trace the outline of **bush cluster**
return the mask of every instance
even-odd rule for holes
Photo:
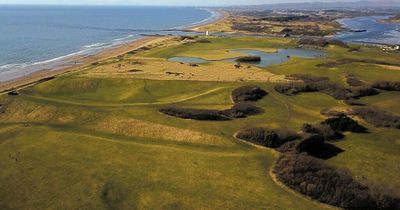
[[[400,82],[392,81],[378,81],[373,84],[373,87],[378,89],[390,91],[400,91]]]
[[[367,128],[366,128],[358,123],[358,122],[349,117],[345,115],[340,115],[340,116],[332,118],[330,118],[326,120],[321,123],[323,125],[327,125],[331,128],[336,131],[341,131],[343,132],[348,131],[356,133],[365,133],[367,130]]]
[[[282,94],[289,95],[294,95],[298,94],[302,92],[315,92],[319,91],[316,87],[311,85],[299,83],[288,83],[290,84],[285,84],[277,85],[274,87],[275,91],[276,91]]]
[[[203,120],[218,121],[222,121],[231,119],[226,116],[221,114],[218,110],[211,110],[193,109],[189,108],[169,107],[164,107],[166,108],[161,108],[159,111],[162,113],[167,115],[185,119]]]
[[[395,128],[400,129],[400,116],[391,113],[380,109],[379,108],[363,107],[355,107],[351,110],[350,114],[356,115],[360,117],[366,121],[376,126],[377,127],[384,127]]]
[[[242,102],[251,101],[255,102],[261,99],[268,94],[266,91],[257,86],[243,86],[233,90],[232,95],[232,99],[235,103]]]
[[[365,59],[347,58],[343,58],[345,59],[340,59],[336,61],[332,62],[328,62],[316,65],[317,67],[330,68],[336,67],[340,65],[345,65],[350,64],[355,62],[362,63],[369,63],[383,65],[390,65],[399,66],[399,63],[392,63],[384,61],[369,59]]]
[[[322,136],[327,140],[335,140],[344,138],[344,135],[339,131],[337,131],[331,128],[329,125],[325,124],[320,124],[314,125],[308,124],[304,124],[302,127],[302,131],[306,133],[313,134],[317,134]]]
[[[353,75],[346,75],[346,83],[350,86],[361,86],[366,84],[362,81],[358,79]]]
[[[338,100],[342,100],[357,99],[361,97],[370,96],[375,95],[380,93],[377,90],[369,86],[362,86],[349,88],[345,88],[338,85],[329,80],[329,78],[325,77],[316,77],[308,75],[297,74],[295,75],[289,75],[288,77],[293,79],[294,78],[303,81],[305,83],[294,83],[282,85],[276,85],[274,88],[277,92],[288,95],[294,95],[303,92],[314,92],[318,91],[325,94],[329,95]]]
[[[264,97],[268,93],[257,86],[245,86],[235,89],[232,93],[232,98],[235,103],[231,108],[224,110],[211,110],[201,109],[183,108],[171,106],[162,108],[159,111],[162,113],[167,115],[185,119],[201,120],[218,121],[230,120],[233,118],[243,118],[248,116],[262,113],[264,111],[262,109],[256,106],[253,102],[258,100]]]
[[[7,93],[9,96],[15,96],[19,95],[19,92],[16,90],[12,90]]]
[[[327,165],[322,161],[306,155],[305,154],[291,153],[284,153],[277,161],[274,168],[274,172],[279,180],[289,187],[301,193],[321,202],[340,207],[345,209],[356,210],[364,209],[387,210],[400,209],[400,202],[399,198],[392,197],[389,193],[372,191],[369,187],[362,184],[353,179],[351,175],[346,172]],[[319,143],[316,139],[311,145]]]
[[[238,62],[259,62],[261,61],[261,57],[259,56],[242,56],[244,57],[240,57],[235,60]]]
[[[332,117],[325,120],[315,125],[308,124],[304,124],[302,127],[302,131],[305,133],[321,135],[323,137],[327,140],[331,140],[342,139],[344,136],[342,132],[350,131],[351,132],[359,133],[363,133],[367,132],[367,128],[361,125],[356,121],[349,117],[343,114],[341,114],[338,116]]]
[[[263,110],[255,105],[254,103],[248,102],[238,102],[240,103],[236,103],[229,109],[225,109],[227,110],[220,111],[220,114],[233,118],[242,118],[246,117],[250,115],[254,115],[262,113]]]
[[[359,86],[357,87],[353,87],[350,89],[352,94],[352,98],[357,99],[362,97],[378,95],[379,93],[379,91],[374,88],[370,86]]]
[[[346,99],[348,100],[344,100],[344,103],[351,106],[365,106],[365,104],[358,101],[354,99]]]
[[[337,40],[319,39],[300,39],[298,42],[299,45],[308,45],[320,47],[325,47],[329,45],[334,45],[344,47],[344,48],[348,48],[349,46],[345,43],[343,41]]]
[[[296,140],[300,138],[301,137],[294,132],[289,130],[279,129],[271,129],[259,127],[255,127],[253,128],[247,128],[239,130],[236,135],[237,138],[259,145],[271,148],[276,148],[287,142]]]

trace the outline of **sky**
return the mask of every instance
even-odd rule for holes
[[[196,6],[215,6],[238,5],[251,5],[262,4],[277,3],[300,2],[304,2],[317,1],[315,0],[0,0],[0,4],[50,4],[73,5],[165,5]],[[318,0],[322,2],[333,1],[335,0]],[[344,1],[352,1],[350,0],[341,0]]]

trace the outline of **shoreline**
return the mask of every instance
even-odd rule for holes
[[[10,80],[0,82],[0,94],[3,94],[13,90],[24,88],[35,84],[48,78],[59,76],[70,72],[77,71],[92,64],[92,63],[101,61],[109,58],[118,56],[145,46],[163,41],[172,36],[168,35],[157,35],[145,36],[141,35],[139,38],[116,46],[105,49],[93,55],[85,55],[87,56],[79,55],[66,59],[64,63],[54,67],[54,68],[38,70],[28,74],[19,76]],[[223,19],[223,14],[217,10],[207,9],[210,13],[210,17],[189,26],[182,26],[182,31],[186,31],[199,32],[193,29],[208,25],[213,24]]]
[[[78,71],[85,67],[90,65],[95,62],[98,62],[105,59],[117,56],[150,44],[159,39],[164,38],[160,36],[155,36],[153,37],[145,37],[138,39],[126,44],[109,49],[106,49],[100,52],[95,55],[89,56],[80,56],[76,57],[68,62],[74,62],[73,66],[62,67],[58,69],[45,69],[41,70],[7,81],[0,83],[0,92],[2,93],[7,92],[11,90],[20,89],[32,85],[41,80],[51,77],[59,76],[66,73],[74,71]]]

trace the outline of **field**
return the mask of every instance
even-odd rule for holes
[[[276,92],[273,86],[287,82],[285,75],[298,73],[329,77],[331,81],[346,87],[345,76],[351,74],[366,82],[374,82],[378,78],[384,80],[400,80],[399,55],[385,53],[375,48],[361,47],[359,52],[350,52],[345,48],[331,46],[324,48],[328,53],[328,57],[315,59],[292,58],[287,62],[262,69],[251,65],[236,69],[233,63],[215,62],[194,66],[166,60],[173,56],[186,56],[210,59],[218,59],[237,56],[226,52],[233,49],[256,49],[270,52],[280,48],[295,47],[295,40],[253,37],[219,38],[203,38],[210,42],[185,42],[175,38],[147,49],[99,62],[77,71],[19,90],[18,96],[0,95],[0,209],[335,209],[329,206],[316,202],[288,189],[271,177],[270,171],[279,155],[275,150],[257,147],[237,140],[233,136],[239,129],[254,126],[265,126],[275,128],[287,128],[298,132],[304,123],[315,123],[327,118],[319,112],[325,109],[348,109],[348,105],[327,95],[318,92],[287,96]],[[372,182],[400,193],[400,182],[398,178],[400,171],[400,129],[379,128],[360,120],[371,132],[364,134],[346,133],[345,139],[331,143],[345,151],[325,162],[332,165],[349,170],[360,182]],[[256,103],[263,110],[262,114],[229,121],[198,121],[175,118],[161,114],[158,110],[167,105],[203,109],[225,109],[232,106],[231,93],[235,88],[249,84],[260,86],[270,94]],[[362,98],[361,102],[399,114],[400,93],[383,91],[380,95]],[[394,63],[389,66],[358,62],[326,68],[315,65],[339,60],[343,58],[366,58]]]

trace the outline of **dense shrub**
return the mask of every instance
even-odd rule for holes
[[[287,95],[294,95],[298,94],[302,92],[315,92],[319,90],[314,86],[309,85],[305,84],[297,83],[291,83],[289,84],[285,84],[277,85],[273,88],[278,92]]]
[[[15,96],[19,95],[18,91],[14,90],[12,90],[7,93],[7,94],[11,96]]]
[[[378,81],[373,84],[374,89],[375,88],[389,91],[400,91],[400,82],[390,81]]]
[[[366,121],[376,126],[377,127],[387,127],[400,129],[400,116],[391,113],[374,107],[375,108],[367,107],[354,107],[350,113],[354,115],[356,115],[360,117]]]
[[[302,131],[306,133],[313,134],[317,134],[322,136],[327,140],[335,140],[344,138],[344,135],[340,132],[333,129],[328,125],[324,124],[310,125],[312,124],[304,124],[302,128]]]
[[[349,117],[345,115],[340,115],[340,116],[332,118],[330,118],[326,120],[321,123],[323,125],[328,125],[335,131],[343,131],[341,132],[349,131],[357,133],[363,133],[367,131],[367,128],[366,128],[358,123],[358,122]]]
[[[266,128],[258,127],[253,128],[241,129],[236,135],[237,138],[259,145],[272,148],[276,148],[287,142],[292,141],[293,141],[300,138],[297,134],[289,130],[278,129],[274,130]]]
[[[300,153],[305,153],[311,156],[321,159],[328,159],[333,157],[345,151],[341,149],[332,144],[325,143],[325,137],[319,134],[312,134],[307,136],[303,138],[303,140],[297,143],[292,150],[293,152]]]
[[[344,88],[341,87],[330,81],[329,78],[325,77],[319,77],[303,74],[295,74],[293,75],[289,75],[289,77],[294,78],[296,78],[303,81],[307,87],[306,91],[310,93],[310,90],[315,91],[319,91],[335,98],[335,99],[342,100],[349,98],[352,96],[351,90]]]
[[[238,62],[259,62],[261,61],[261,57],[259,56],[242,56],[244,57],[240,57],[235,60]]]
[[[229,109],[221,111],[220,114],[233,118],[243,118],[248,116],[249,115],[254,115],[262,113],[263,110],[260,108],[254,105],[254,103],[248,102],[239,102],[234,105]]]
[[[261,25],[253,24],[243,23],[233,22],[232,27],[231,27],[233,30],[246,31],[258,33],[259,32],[266,32],[266,28],[265,27]]]
[[[309,19],[309,16],[307,15],[290,15],[288,16],[273,16],[261,18],[258,20],[271,21],[276,21],[283,22],[292,21],[296,21],[304,19]]]
[[[334,40],[320,39],[300,39],[298,42],[299,45],[309,45],[321,47],[325,47],[329,45],[333,45],[340,46],[346,48],[348,48],[348,45],[342,41],[338,40]]]
[[[277,161],[274,168],[274,172],[279,180],[289,187],[301,193],[321,202],[347,209],[353,210],[367,209],[372,210],[374,209],[378,210],[400,209],[400,203],[399,199],[388,195],[389,194],[371,192],[370,188],[354,180],[350,174],[346,172],[327,165],[322,161],[303,154],[291,153],[284,153]]]
[[[348,100],[344,100],[344,103],[351,106],[362,106],[366,105],[362,103],[353,99],[346,99]]]
[[[302,152],[308,152],[312,151],[317,150],[322,147],[322,146],[325,142],[325,140],[323,136],[321,135],[315,134],[317,135],[311,135],[305,138],[296,145],[296,151],[301,153]]]
[[[368,96],[372,96],[377,95],[380,93],[376,89],[369,86],[360,86],[358,87],[352,87],[351,90],[352,94],[352,98],[359,99],[357,98]]]
[[[362,133],[367,132],[367,128],[363,126],[358,124],[358,122],[343,114],[340,114],[340,115],[327,119],[316,125],[306,124],[305,123],[302,127],[302,132],[315,135],[319,135],[323,137],[327,140],[333,140],[342,139],[344,136],[342,132],[349,131],[358,133]]]
[[[361,86],[366,84],[362,81],[358,79],[353,75],[347,75],[346,78],[346,83],[350,86]]]
[[[283,144],[277,148],[276,147],[276,151],[281,152],[279,153],[295,152],[296,152],[296,148],[300,141],[294,140],[296,141],[290,141]]]
[[[249,101],[257,101],[261,99],[268,94],[266,91],[257,86],[243,86],[233,90],[232,95],[232,99],[235,103]]]
[[[388,65],[399,66],[400,64],[398,63],[392,63],[384,61],[379,60],[367,59],[346,58],[345,58],[344,59],[340,59],[336,61],[332,62],[328,62],[316,65],[317,67],[330,68],[336,67],[342,65],[350,64],[355,62],[362,63],[369,63],[383,65]]]
[[[371,87],[367,86],[356,87],[350,88],[345,88],[338,85],[332,82],[326,77],[317,77],[308,75],[300,74],[296,74],[294,75],[289,75],[288,78],[302,80],[304,84],[295,83],[283,85],[278,85],[274,88],[277,92],[288,95],[292,95],[297,94],[301,92],[313,92],[318,91],[325,94],[329,95],[338,100],[346,100],[379,94],[377,90]]]
[[[335,116],[339,116],[343,114],[346,114],[344,113],[346,112],[332,109],[323,109],[319,112],[323,115],[331,117]]]
[[[161,108],[159,111],[164,114],[180,118],[187,119],[201,120],[220,121],[229,120],[229,118],[222,114],[217,110],[212,110],[192,109],[188,108],[170,107],[164,107],[166,108]]]

